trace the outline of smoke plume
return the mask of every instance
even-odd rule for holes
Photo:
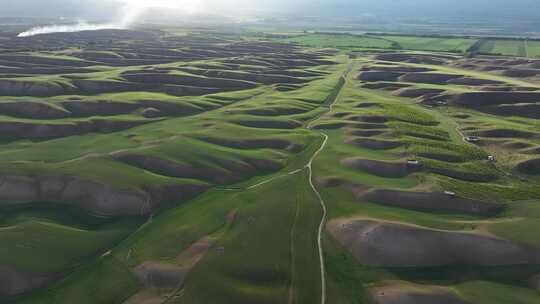
[[[86,31],[92,31],[108,29],[126,29],[127,25],[111,23],[96,24],[92,24],[82,21],[77,24],[71,25],[55,25],[40,27],[35,27],[28,30],[19,34],[18,33],[18,37],[29,37],[37,35],[55,33],[64,33]]]
[[[109,29],[127,29],[137,22],[142,15],[147,11],[151,9],[164,9],[178,11],[186,13],[194,13],[202,10],[202,2],[199,0],[154,0],[150,1],[144,0],[110,0],[119,3],[121,13],[117,20],[105,23],[89,23],[81,20],[78,24],[66,25],[55,25],[36,27],[30,29],[19,34],[18,37],[29,37],[37,35],[55,33],[77,32],[84,31],[91,31]]]

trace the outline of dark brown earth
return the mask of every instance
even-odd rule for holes
[[[47,103],[43,102],[19,102],[13,101],[11,102],[0,102],[0,112],[1,114],[19,118],[40,119],[58,119],[65,118],[69,117],[70,113],[60,107],[55,107]]]
[[[381,107],[381,104],[379,103],[366,102],[363,102],[359,103],[354,107],[358,108],[362,108],[377,107]]]
[[[264,159],[251,159],[247,158],[242,162],[238,162],[230,160],[209,160],[213,167],[203,163],[189,164],[184,164],[162,158],[152,156],[123,153],[114,155],[115,159],[160,175],[171,177],[197,179],[217,184],[230,184],[241,180],[248,176],[254,175],[258,172],[276,171],[284,167],[280,162]]]
[[[247,127],[257,128],[280,129],[295,129],[301,127],[303,124],[295,120],[289,120],[235,120],[234,123]]]
[[[461,85],[473,86],[494,85],[505,84],[502,82],[493,80],[476,78],[468,77],[465,77],[461,78],[457,78],[447,81],[448,84]]]
[[[388,133],[388,131],[384,130],[351,130],[346,133],[349,135],[363,137],[370,137],[382,135]]]
[[[370,89],[383,90],[392,91],[404,88],[410,87],[413,85],[395,82],[388,82],[378,81],[376,82],[366,82],[360,85],[364,88]]]
[[[380,71],[399,72],[409,73],[412,72],[428,72],[432,71],[432,69],[421,67],[407,66],[401,65],[383,66],[380,65],[376,66],[365,66],[361,69],[365,71],[376,70]]]
[[[11,267],[0,267],[0,297],[6,297],[18,295],[29,291],[38,288],[46,286],[47,284],[56,279],[60,276],[57,274],[37,274],[25,273],[17,270]]]
[[[540,101],[540,92],[473,92],[469,93],[464,93],[453,95],[450,99],[452,103],[459,105],[471,107],[477,107],[493,105],[504,104],[527,103],[532,103]]]
[[[453,168],[439,167],[434,166],[426,169],[433,173],[439,174],[445,176],[465,181],[478,182],[488,182],[493,181],[498,179],[497,175],[493,173],[487,173],[472,171],[464,171],[457,168]]]
[[[475,136],[495,138],[523,138],[527,139],[536,138],[540,138],[540,133],[529,132],[511,129],[492,129],[490,130],[472,132]]]
[[[171,265],[162,264],[154,262],[147,262],[135,267],[134,273],[138,280],[147,288],[154,288],[173,289],[179,287],[186,277],[188,271],[184,268]]]
[[[361,72],[357,77],[358,80],[370,82],[383,81],[397,81],[400,76],[404,75],[404,73],[399,72],[377,71],[364,71],[366,72]]]
[[[318,178],[317,181],[320,186],[328,188],[334,188],[338,187],[348,191],[352,193],[353,197],[356,199],[361,199],[362,195],[369,191],[371,187],[360,184],[338,177],[326,177],[322,178]]]
[[[518,171],[525,174],[534,175],[540,175],[540,159],[536,158],[538,159],[531,159],[520,163],[514,168]]]
[[[381,129],[385,129],[388,127],[384,124],[368,123],[352,123],[348,125],[349,128],[354,129],[363,129],[368,130]]]
[[[146,261],[132,270],[137,278],[143,285],[145,289],[175,289],[182,286],[188,273],[195,267],[214,245],[214,241],[207,237],[205,237],[194,243],[188,248],[181,252],[172,260],[165,262]],[[137,298],[137,294],[133,296]]]
[[[404,177],[410,174],[421,170],[422,166],[420,165],[410,165],[405,161],[396,161],[392,162],[386,161],[380,161],[367,159],[355,158],[348,158],[341,161],[341,163],[345,166],[355,169],[367,172],[367,173],[378,176],[392,178],[397,178]]]
[[[28,122],[16,122],[6,121],[0,122],[0,139],[7,140],[16,140],[23,139],[40,140],[57,138],[90,133],[109,133],[124,130],[145,124],[152,121],[136,121],[120,120],[98,119],[92,119],[84,121],[74,121],[70,123],[50,123]]]
[[[470,303],[459,298],[454,292],[447,288],[437,286],[413,284],[412,283],[400,282],[386,281],[369,288],[369,304],[470,304]]]
[[[299,108],[279,107],[261,107],[259,108],[242,111],[242,112],[250,115],[263,116],[276,116],[291,115],[304,113],[310,110],[308,109]]]
[[[410,225],[378,221],[367,219],[343,219],[330,221],[327,225],[327,229],[331,235],[364,265],[379,267],[428,267],[466,265],[477,266],[493,266],[538,264],[540,260],[540,250],[516,244],[496,237],[468,232],[460,232],[436,230]]]
[[[393,94],[402,97],[416,98],[424,95],[431,94],[440,94],[444,92],[445,91],[441,89],[423,88],[404,88],[394,92]]]
[[[399,81],[408,82],[418,83],[441,84],[447,83],[448,81],[464,77],[461,75],[450,74],[430,73],[409,73],[399,77]]]
[[[148,215],[166,203],[179,202],[189,199],[206,190],[209,186],[189,184],[173,185],[157,187],[149,187],[144,191],[126,190],[116,189],[110,186],[87,180],[65,176],[49,176],[35,177],[13,176],[2,176],[0,180],[0,205],[4,206],[43,202],[69,204],[74,204],[90,213],[102,216],[133,215]]]
[[[400,141],[383,140],[364,138],[352,138],[345,141],[348,144],[354,145],[362,148],[378,150],[384,150],[393,149],[401,146],[403,145]]]
[[[294,152],[301,152],[304,148],[303,146],[295,143],[288,140],[276,138],[244,139],[245,140],[229,139],[222,137],[195,136],[196,139],[211,143],[218,145],[239,149],[275,149],[286,150]]]
[[[496,203],[476,200],[447,195],[443,193],[417,192],[411,192],[395,190],[384,190],[380,189],[371,191],[365,194],[362,199],[375,203],[394,207],[431,212],[442,212],[457,213],[488,216],[498,214],[504,209],[504,205]]]
[[[59,95],[64,95],[72,93],[76,93],[78,91],[76,88],[64,85],[60,83],[48,82],[26,81],[22,80],[10,79],[0,79],[0,96],[22,96],[43,97],[47,97]]]
[[[320,123],[313,126],[312,128],[316,130],[327,129],[329,130],[334,129],[340,129],[348,125],[347,123],[343,122],[340,122],[336,123]]]
[[[437,56],[423,55],[400,53],[387,53],[383,54],[374,55],[375,59],[383,61],[402,62],[421,64],[442,65],[447,63],[447,60],[453,57],[445,56]]]
[[[360,122],[372,123],[376,123],[380,124],[388,122],[389,120],[388,118],[384,116],[372,115],[367,115],[363,116],[352,116],[347,119],[352,120]]]

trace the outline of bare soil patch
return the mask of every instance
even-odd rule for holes
[[[353,220],[334,220],[328,223],[327,228],[331,235],[346,248],[364,265],[379,267],[429,267],[459,265],[490,266],[500,266],[537,264],[540,260],[540,251],[528,247],[515,244],[509,241],[474,233],[434,230],[416,226],[363,219]]]
[[[385,130],[351,130],[346,133],[353,136],[367,137],[370,137],[382,135],[388,132]]]
[[[441,89],[423,88],[403,88],[392,93],[395,95],[402,97],[416,98],[429,94],[440,94],[444,92],[446,92],[445,91]]]
[[[383,177],[393,178],[397,178],[404,177],[410,174],[421,170],[422,166],[418,165],[411,165],[404,161],[397,161],[393,162],[385,161],[380,161],[367,159],[355,158],[348,158],[341,161],[343,165],[354,169],[364,171],[370,174]]]
[[[383,61],[402,62],[421,64],[442,65],[447,63],[448,57],[440,56],[419,55],[415,54],[397,53],[385,53],[381,54],[375,55],[375,59]]]
[[[49,283],[61,277],[61,274],[32,274],[19,271],[11,267],[4,267],[0,266],[0,298],[13,296],[25,293],[38,288],[44,287]]]
[[[370,304],[470,304],[470,303],[459,298],[454,292],[447,288],[437,286],[423,285],[401,282],[389,282],[387,281],[370,288],[369,289]]]
[[[278,129],[295,129],[301,127],[303,123],[293,120],[237,120],[233,123],[247,127],[257,128]]]
[[[530,103],[540,102],[540,92],[471,92],[469,93],[464,93],[452,95],[451,102],[461,106],[472,107],[478,107],[494,105],[505,104]]]
[[[327,129],[327,130],[340,129],[348,125],[347,123],[343,122],[339,122],[335,123],[320,123],[313,126],[312,128],[316,130],[320,130]]]
[[[539,138],[540,134],[531,132],[517,130],[511,129],[491,129],[493,130],[489,130],[474,132],[473,131],[474,135],[482,137],[499,138],[522,138],[526,139],[533,138]]]
[[[404,75],[404,73],[397,72],[381,71],[365,71],[360,73],[357,77],[358,80],[369,82],[386,81],[397,81],[400,76]]]
[[[503,82],[493,80],[476,78],[468,77],[463,77],[461,78],[457,78],[447,81],[448,84],[460,85],[473,86],[492,85],[496,85],[503,84]]]
[[[70,117],[69,116],[70,113],[60,108],[54,107],[46,103],[42,102],[35,102],[16,101],[12,102],[0,102],[0,113],[13,117],[33,119],[58,119]]]
[[[413,85],[394,82],[366,82],[368,83],[363,83],[361,86],[368,89],[383,90],[392,91],[397,90],[403,88],[411,87]]]
[[[413,192],[394,190],[387,190],[379,189],[368,193],[362,198],[371,202],[394,207],[431,212],[461,213],[466,214],[490,216],[500,213],[504,209],[504,205],[498,203],[488,202],[448,195],[444,193],[428,192]]]
[[[202,136],[196,136],[195,138],[203,141],[218,145],[239,149],[273,149],[286,150],[294,152],[302,151],[304,147],[288,140],[271,138],[251,139],[238,140],[234,139],[216,137]]]
[[[354,120],[359,122],[372,123],[382,124],[388,122],[389,120],[388,118],[384,116],[374,115],[366,115],[364,116],[354,116],[349,118],[349,120]]]
[[[71,123],[53,123],[13,122],[5,121],[0,123],[0,138],[4,140],[17,140],[21,139],[42,140],[92,133],[109,133],[124,130],[143,125],[152,121],[133,121],[123,120],[101,119],[94,119],[86,121],[75,121]]]
[[[461,75],[450,74],[432,73],[409,73],[399,77],[399,81],[406,82],[420,83],[437,84],[442,84],[446,83],[451,80],[464,77]]]
[[[31,177],[21,176],[2,176],[0,180],[0,205],[8,206],[42,202],[69,204],[75,204],[84,210],[92,214],[108,217],[124,215],[147,215],[163,206],[167,203],[185,201],[207,190],[208,186],[189,184],[174,184],[158,187],[149,187],[143,190],[123,190],[92,181],[65,176],[35,176]]]
[[[403,145],[401,142],[397,141],[386,140],[382,140],[366,138],[351,138],[353,139],[348,139],[345,141],[347,144],[351,144],[359,147],[364,148],[376,150],[384,150],[393,149],[399,147]]]
[[[519,163],[515,168],[517,171],[530,175],[540,175],[540,159],[531,159],[524,162]]]
[[[369,102],[363,102],[355,105],[355,108],[364,108],[377,107],[381,107],[381,104],[377,103]]]
[[[351,192],[354,198],[357,199],[361,198],[363,194],[370,190],[370,187],[357,183],[338,177],[325,177],[317,179],[318,182],[322,187],[333,188],[339,187],[348,191]]]

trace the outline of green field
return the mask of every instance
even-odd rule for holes
[[[342,34],[309,34],[307,35],[301,35],[281,40],[285,42],[295,43],[312,47],[331,48],[394,48],[392,41],[376,37],[366,36],[361,36]]]
[[[460,38],[442,38],[420,37],[394,36],[381,36],[381,38],[387,39],[396,43],[403,49],[411,50],[430,51],[437,51],[456,52],[461,53],[465,52],[477,41],[476,39]]]
[[[524,41],[504,40],[488,40],[481,45],[480,49],[479,47],[479,52],[487,54],[494,54],[510,56],[520,56],[524,57],[527,56],[527,49]]]
[[[290,38],[283,39],[280,41],[290,42],[313,47],[342,48],[370,48],[393,49],[399,49],[425,51],[432,51],[455,52],[462,53],[468,50],[477,40],[465,38],[441,38],[385,35],[381,36],[369,35],[327,34],[306,34],[304,35],[294,36]]]
[[[508,56],[527,57],[540,57],[540,52],[539,50],[540,46],[540,42],[533,40],[502,40],[491,39],[484,41],[479,49],[479,53],[487,54]]]
[[[436,37],[389,35],[358,35],[335,33],[317,33],[313,34],[306,34],[292,35],[287,38],[280,38],[279,41],[288,42],[313,47],[328,48],[351,49],[385,49],[442,52],[465,53],[479,42],[481,47],[477,50],[479,54],[506,56],[527,57],[540,57],[540,42],[535,40],[505,39],[487,39],[460,37]]]
[[[527,56],[532,57],[540,58],[540,41],[527,41],[526,44]]]

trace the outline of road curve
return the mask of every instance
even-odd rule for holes
[[[260,182],[242,189],[232,188],[224,188],[223,191],[244,191],[253,189],[269,183],[277,179],[298,173],[306,169],[308,170],[308,177],[310,186],[317,197],[321,206],[323,212],[318,229],[317,242],[319,256],[321,280],[321,299],[320,304],[326,304],[326,272],[324,254],[322,243],[323,230],[327,220],[327,208],[323,198],[317,189],[313,180],[313,176],[312,163],[316,158],[325,148],[328,142],[329,137],[321,131],[318,133],[324,138],[318,150],[314,152],[309,161],[303,168],[299,169],[266,179]],[[345,83],[339,86],[339,91],[327,105],[328,110],[326,112],[331,112],[335,103],[341,94],[342,89],[347,82],[347,77],[352,68],[353,64],[351,63],[343,76]],[[319,116],[314,119],[307,124],[306,129],[313,130],[312,125],[321,117]]]

